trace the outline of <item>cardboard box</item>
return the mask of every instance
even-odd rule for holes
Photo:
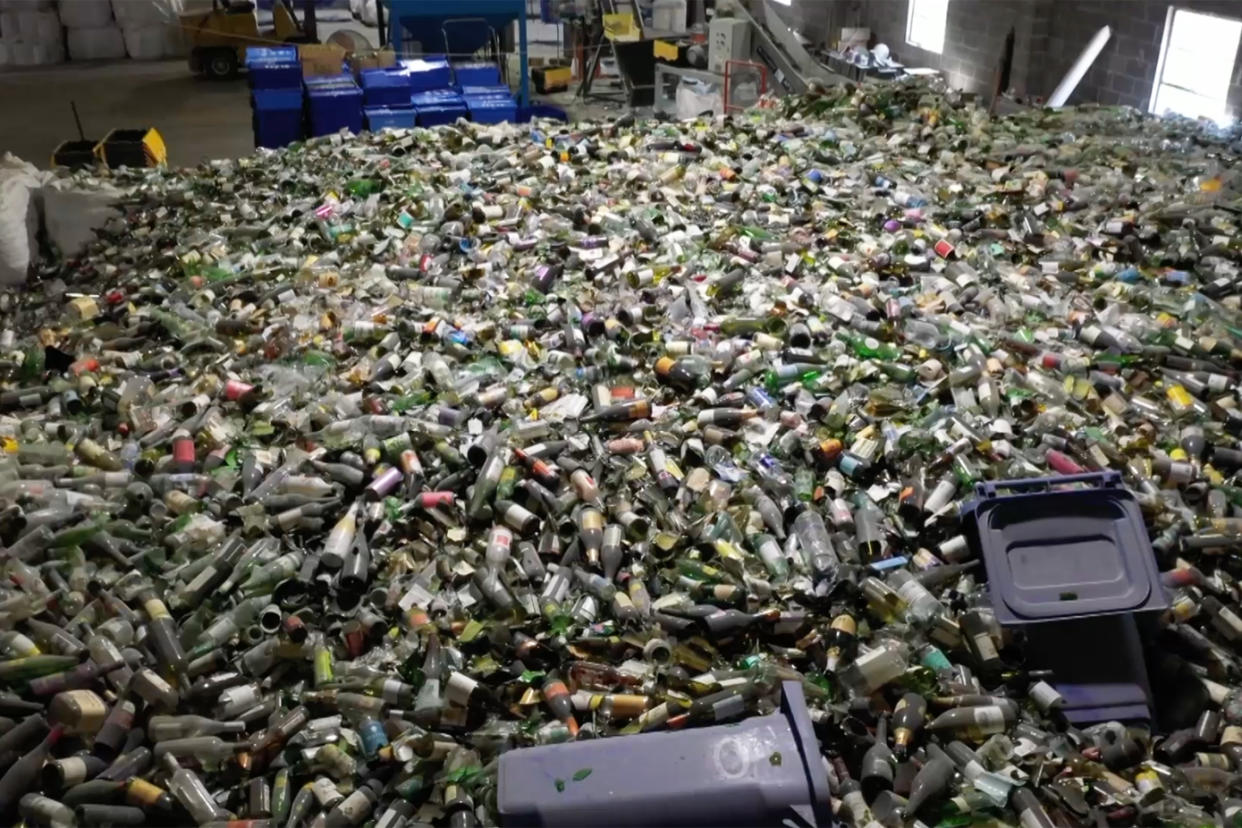
[[[335,44],[302,44],[298,47],[304,77],[310,77],[340,74],[346,52],[343,48]]]
[[[349,67],[355,77],[359,77],[363,71],[373,69],[389,68],[396,65],[396,55],[392,49],[382,49],[351,53],[348,58]]]

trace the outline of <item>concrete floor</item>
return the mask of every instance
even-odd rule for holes
[[[132,61],[62,65],[0,72],[0,101],[7,116],[0,118],[0,154],[7,150],[40,167],[48,166],[52,152],[60,142],[78,137],[70,104],[75,101],[87,138],[100,138],[113,128],[155,127],[164,136],[171,165],[193,165],[207,159],[238,156],[254,151],[246,79],[241,78],[228,82],[213,82],[192,75],[185,60],[148,62]]]
[[[70,104],[75,101],[87,138],[101,138],[112,128],[154,127],[164,136],[172,166],[191,166],[210,159],[242,156],[254,152],[246,78],[225,82],[209,81],[191,74],[184,60],[148,62],[125,61],[0,71],[0,101],[8,117],[0,117],[0,153],[9,151],[39,167],[48,167],[53,150],[63,141],[78,138]],[[621,107],[614,105],[569,106],[573,92],[557,96],[549,101],[571,110],[571,116],[594,118],[620,114]]]

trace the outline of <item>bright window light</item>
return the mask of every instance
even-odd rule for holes
[[[774,0],[777,4],[787,6],[792,6],[792,0]]]
[[[1227,119],[1226,102],[1229,85],[1242,32],[1242,21],[1170,7],[1167,15],[1162,48],[1149,110],[1155,114],[1175,113],[1194,118],[1204,117],[1222,122]]]
[[[938,54],[943,51],[949,0],[909,0],[906,41],[910,44]]]

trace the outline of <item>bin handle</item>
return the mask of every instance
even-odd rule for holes
[[[1096,472],[1035,478],[1022,478],[981,483],[976,485],[976,495],[982,498],[996,498],[1006,491],[1015,492],[1046,489],[1053,486],[1069,483],[1089,483],[1098,488],[1119,488],[1122,484],[1121,474],[1114,469]]]

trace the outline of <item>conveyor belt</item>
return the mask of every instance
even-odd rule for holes
[[[825,84],[845,83],[846,78],[833,72],[813,57],[801,43],[796,33],[786,25],[772,5],[772,0],[749,0],[744,4],[739,4],[738,14],[751,22],[752,60],[767,66],[772,75],[773,83],[769,86],[783,94],[798,94],[806,91],[809,82],[814,81]]]

